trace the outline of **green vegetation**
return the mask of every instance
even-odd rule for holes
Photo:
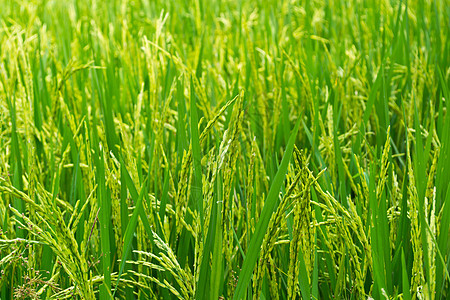
[[[374,299],[449,299],[450,213],[450,6],[448,0],[318,1],[276,0],[240,1],[60,0],[0,0],[0,299]]]

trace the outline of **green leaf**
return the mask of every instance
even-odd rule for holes
[[[296,124],[292,132],[286,149],[280,165],[274,179],[264,204],[264,206],[257,224],[248,249],[251,249],[247,253],[241,270],[233,299],[240,299],[244,298],[247,287],[250,282],[253,271],[261,249],[261,245],[267,229],[271,216],[277,207],[279,194],[280,189],[284,181],[286,172],[291,158],[295,141],[300,123],[300,118]]]

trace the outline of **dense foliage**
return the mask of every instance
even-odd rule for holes
[[[450,47],[449,34],[450,6],[448,1],[272,0],[248,1],[52,0],[0,0],[0,299],[246,299],[449,299],[450,209]]]

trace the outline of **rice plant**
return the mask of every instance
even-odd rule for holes
[[[447,0],[322,1],[284,0],[229,1],[66,0],[0,0],[0,299],[448,299],[450,295],[450,115],[450,6]]]

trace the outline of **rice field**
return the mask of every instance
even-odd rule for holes
[[[450,299],[450,39],[450,3],[445,0],[333,0],[257,0],[253,1],[211,0],[110,0],[0,0],[0,299]]]

